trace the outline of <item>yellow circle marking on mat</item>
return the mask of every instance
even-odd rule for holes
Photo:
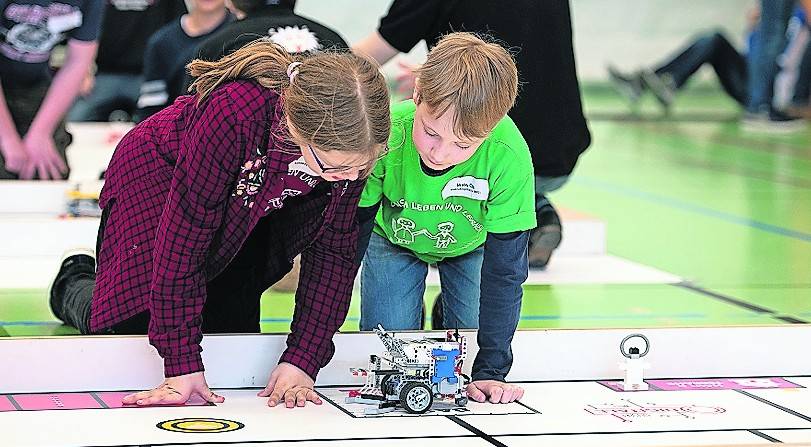
[[[203,418],[185,418],[170,420],[158,423],[157,427],[161,429],[174,432],[189,433],[218,433],[234,431],[243,428],[244,424],[234,421],[221,419]]]

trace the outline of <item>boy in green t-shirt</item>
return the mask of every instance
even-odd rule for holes
[[[506,115],[515,101],[517,90],[517,72],[513,59],[505,49],[469,33],[452,33],[442,39],[429,53],[426,63],[419,69],[414,98],[393,107],[389,154],[378,162],[367,182],[360,204],[359,220],[374,218],[373,229],[363,261],[361,281],[361,330],[371,330],[379,324],[390,330],[420,329],[421,309],[428,264],[436,264],[441,278],[445,328],[478,328],[479,351],[473,366],[473,381],[467,392],[476,401],[510,402],[521,397],[523,389],[503,382],[512,362],[510,344],[518,322],[522,297],[522,285],[528,274],[527,247],[530,230],[536,226],[533,170],[529,148],[512,120]]]

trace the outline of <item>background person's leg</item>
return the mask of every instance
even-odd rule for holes
[[[749,81],[749,101],[746,110],[751,113],[759,113],[768,112],[771,108],[774,80],[778,69],[777,58],[784,48],[786,43],[786,28],[796,1],[792,0],[760,0],[761,14],[748,63]]]
[[[803,107],[808,108],[811,94],[811,41],[806,46],[800,64],[792,98],[792,106],[797,107]]]
[[[425,291],[425,280],[428,269],[427,264],[418,258],[411,252],[394,244],[373,232],[361,268],[361,311],[360,330],[369,331],[381,324],[386,330],[414,330],[422,328],[422,304]]]
[[[662,83],[673,90],[679,90],[703,64],[708,63],[712,65],[725,91],[738,102],[745,106],[747,91],[746,74],[746,59],[732,45],[721,32],[715,32],[700,37],[675,57],[655,70],[654,73],[661,78]]]
[[[568,176],[552,177],[535,176],[535,183],[536,194],[535,195],[537,227],[532,231],[530,239],[529,260],[531,268],[545,268],[554,250],[559,246],[562,239],[562,228],[559,215],[545,195],[556,190],[563,186],[569,178]]]

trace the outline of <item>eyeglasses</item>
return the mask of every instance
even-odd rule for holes
[[[339,173],[348,171],[352,169],[358,169],[362,170],[380,159],[387,153],[385,152],[379,157],[364,164],[357,166],[337,166],[333,167],[324,165],[311,145],[307,143],[307,147],[308,147],[315,161],[322,173]]]

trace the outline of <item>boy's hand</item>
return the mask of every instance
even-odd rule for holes
[[[261,397],[269,397],[268,406],[273,407],[284,401],[286,408],[304,407],[307,401],[312,402],[317,405],[321,405],[322,401],[318,395],[313,389],[314,383],[313,379],[303,371],[297,367],[291,364],[282,362],[275,368],[271,374],[268,385],[257,395]]]
[[[67,166],[58,153],[52,135],[35,132],[28,132],[24,138],[23,142],[28,158],[27,162],[20,172],[19,177],[24,180],[31,179],[38,174],[40,180],[61,179],[63,174],[67,172]]]
[[[3,156],[5,169],[10,172],[15,173],[20,173],[20,172],[26,164],[28,160],[28,155],[26,152],[25,147],[22,141],[16,133],[11,137],[4,140],[0,145],[0,152]]]
[[[122,400],[123,404],[143,406],[154,405],[177,405],[182,404],[189,400],[193,394],[197,394],[205,400],[214,403],[220,403],[224,402],[225,398],[216,394],[210,390],[206,382],[203,371],[190,374],[167,378],[164,381],[160,386],[152,390],[139,392],[125,396]]]
[[[471,399],[477,402],[483,402],[488,401],[491,403],[509,403],[521,399],[524,393],[524,389],[515,385],[503,382],[492,380],[480,380],[471,382],[467,387],[467,396]]]

